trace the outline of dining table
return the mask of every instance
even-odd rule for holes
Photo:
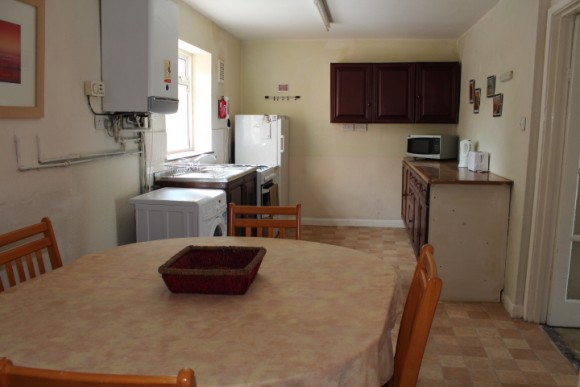
[[[392,332],[404,301],[400,282],[395,268],[374,255],[344,247],[307,241],[266,238],[229,237],[193,237],[150,241],[124,245],[85,255],[62,267],[0,293],[0,357],[5,357],[22,366],[97,373],[159,375],[176,375],[181,368],[193,368],[199,386],[381,386],[393,373],[393,353]],[[244,295],[177,293],[169,291],[158,271],[159,267],[186,246],[238,246],[263,247],[266,251],[256,277]]]

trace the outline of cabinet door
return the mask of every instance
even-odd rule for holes
[[[415,88],[415,64],[411,63],[384,63],[384,64],[374,64],[374,81],[375,85],[374,92],[374,122],[387,123],[412,123],[414,118]]]
[[[427,241],[427,227],[428,221],[427,216],[427,206],[425,198],[420,194],[416,196],[415,205],[415,210],[414,239],[413,238],[415,253],[418,256],[420,252],[421,248]]]
[[[243,205],[257,205],[257,178],[255,173],[246,177],[244,180],[242,193],[243,197]]]
[[[423,180],[410,169],[407,165],[403,164],[402,216],[408,234],[415,254],[418,256],[423,245],[428,242],[428,204],[429,186],[427,182]]]
[[[415,212],[415,200],[416,202],[414,190],[409,187],[407,194],[406,206],[404,222],[406,227],[407,232],[411,240],[412,245],[414,246],[415,230],[414,232]]]
[[[408,187],[408,175],[409,171],[405,164],[403,164],[402,171],[402,182],[401,197],[402,195],[401,204],[401,217],[406,226],[406,215],[408,195],[407,193]]]
[[[337,123],[368,123],[372,121],[372,64],[363,64],[331,63],[331,116],[330,121]]]
[[[437,63],[418,63],[416,66],[416,92],[415,115],[415,122],[422,123],[458,123],[460,71],[460,65],[456,62],[439,62]]]
[[[242,205],[243,203],[243,193],[242,184],[237,183],[235,184],[228,184],[227,191],[226,190],[228,203],[232,202],[238,205]]]

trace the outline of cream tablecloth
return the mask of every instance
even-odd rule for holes
[[[391,376],[393,367],[391,331],[402,302],[400,287],[395,270],[376,257],[349,249],[313,242],[247,238],[186,238],[132,244],[85,256],[49,274],[0,293],[0,356],[6,356],[16,364],[36,367],[105,373],[150,374],[176,374],[182,366],[195,369],[199,387],[224,385],[247,386],[379,386]],[[268,249],[256,279],[246,294],[241,296],[174,294],[168,291],[157,271],[158,267],[182,248],[189,244],[262,246]]]

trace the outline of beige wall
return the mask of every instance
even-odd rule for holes
[[[44,216],[49,216],[53,221],[64,262],[70,262],[83,254],[134,241],[135,233],[133,208],[127,200],[139,193],[139,156],[124,156],[67,167],[19,172],[14,144],[15,136],[20,142],[22,165],[37,165],[36,136],[40,140],[41,158],[53,158],[78,154],[87,154],[120,149],[119,145],[102,131],[94,130],[93,116],[88,107],[83,89],[83,80],[97,80],[101,78],[100,49],[99,0],[51,0],[46,3],[45,117],[41,119],[0,119],[0,233],[39,221]],[[227,83],[218,86],[214,76],[212,91],[214,107],[220,95],[228,95],[234,99],[233,112],[239,111],[239,90],[240,42],[180,3],[180,36],[191,43],[212,53],[215,66],[219,57],[225,60],[228,72]],[[164,135],[147,135],[153,138],[153,150],[163,150],[164,142],[158,139]],[[215,107],[212,111],[213,128],[225,127],[225,121],[218,121]],[[95,110],[100,108],[99,102],[94,100]]]
[[[400,226],[400,164],[405,152],[405,136],[410,133],[457,133],[462,137],[477,141],[479,149],[491,152],[491,171],[514,181],[510,214],[510,226],[506,272],[505,300],[509,310],[516,315],[521,313],[529,236],[529,217],[532,195],[534,157],[527,156],[535,151],[537,137],[541,80],[546,1],[503,0],[457,41],[383,40],[350,40],[260,41],[244,42],[242,50],[242,111],[249,114],[281,114],[289,116],[291,121],[290,162],[290,200],[303,203],[305,223]],[[368,125],[367,132],[343,132],[342,125],[329,123],[330,87],[329,62],[346,62],[447,61],[458,60],[462,62],[460,124],[456,125]],[[485,97],[486,79],[488,75],[497,75],[496,92],[504,94],[504,108],[502,117],[492,117],[491,100]],[[468,81],[473,78],[483,94],[479,114],[474,114],[468,100]],[[265,95],[287,95],[276,93],[279,83],[289,83],[289,96],[300,95],[299,101],[275,101],[263,99]],[[500,74],[514,70],[514,78],[507,82],[499,81]],[[520,128],[521,120],[525,118],[525,128]]]
[[[242,111],[248,114],[274,114],[287,115],[290,119],[290,201],[302,203],[305,223],[328,224],[345,224],[367,226],[400,226],[401,162],[406,150],[406,136],[410,133],[454,133],[455,125],[371,124],[366,132],[344,132],[341,124],[330,124],[330,62],[457,61],[458,57],[456,41],[437,40],[285,40],[281,41],[255,41],[243,43],[242,92]],[[300,95],[300,100],[274,101],[264,96]],[[277,93],[277,85],[288,83],[289,93]]]
[[[529,241],[527,216],[531,211],[531,199],[525,195],[533,190],[533,183],[528,177],[528,168],[535,165],[534,152],[538,129],[538,102],[539,92],[534,93],[541,75],[541,56],[544,33],[541,25],[545,25],[545,16],[538,20],[546,4],[537,0],[501,0],[498,5],[467,32],[459,41],[459,49],[462,66],[462,94],[458,132],[461,138],[477,141],[479,150],[491,152],[490,170],[514,181],[512,193],[504,301],[509,310],[520,315],[527,258],[527,245]],[[496,93],[503,93],[503,113],[501,117],[492,117],[492,99],[486,97],[486,79],[492,75],[496,75]],[[473,105],[468,103],[468,84],[471,79],[476,80],[476,87],[482,90],[480,114],[473,114]],[[500,81],[500,74],[513,70],[513,79],[505,82]],[[525,129],[520,126],[521,120],[526,120]]]
[[[21,148],[22,164],[36,165],[37,156],[35,139],[38,135],[41,146],[41,157],[48,158],[116,150],[120,147],[102,131],[96,131],[83,89],[83,80],[100,80],[100,50],[99,1],[50,0],[46,2],[45,114],[43,119],[0,119],[0,233],[38,221],[44,216],[52,217],[64,261],[68,262],[87,252],[96,251],[133,240],[134,236],[133,215],[127,199],[139,192],[138,156],[125,156],[68,167],[25,172],[18,172],[13,138],[18,138]],[[95,108],[101,107],[96,101]]]

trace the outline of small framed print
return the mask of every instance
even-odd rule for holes
[[[44,114],[44,82],[45,0],[1,0],[0,5],[0,118],[42,118]]]
[[[493,96],[493,117],[498,117],[502,115],[503,105],[503,94],[497,94]]]
[[[495,94],[496,77],[494,74],[493,76],[489,76],[487,79],[487,97],[493,97]]]
[[[475,113],[479,113],[480,104],[481,94],[481,89],[479,88],[475,89],[474,90],[474,108],[473,112]]]
[[[475,79],[474,81],[473,79],[469,81],[469,103],[472,104],[474,103],[474,97],[475,83]]]

